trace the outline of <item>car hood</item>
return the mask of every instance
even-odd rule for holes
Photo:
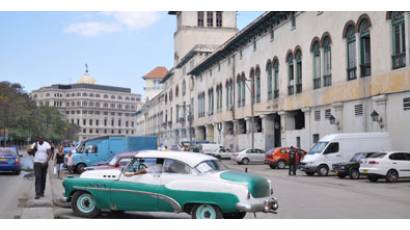
[[[99,170],[95,170],[85,171],[80,175],[80,178],[97,179],[115,180],[118,179],[121,173],[121,169],[103,169]]]
[[[307,156],[306,154],[301,162],[303,163],[307,163],[317,161],[317,159],[321,157],[321,154],[307,154]]]
[[[254,198],[265,197],[270,195],[270,181],[264,177],[250,173],[241,172],[237,171],[225,171],[219,174],[220,178],[224,180],[236,183],[246,184],[250,193],[251,193]]]

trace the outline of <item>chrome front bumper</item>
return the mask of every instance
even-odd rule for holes
[[[268,198],[263,198],[251,199],[247,202],[243,202],[237,203],[236,207],[241,211],[244,212],[259,212],[272,213],[276,214],[277,213],[278,205],[278,199],[272,196]]]

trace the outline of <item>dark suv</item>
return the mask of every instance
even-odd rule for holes
[[[360,178],[360,174],[359,170],[360,166],[360,161],[365,158],[366,158],[370,156],[375,153],[373,152],[360,152],[355,154],[349,162],[340,163],[332,165],[333,169],[336,173],[338,177],[342,179],[348,176],[352,179],[358,179]]]

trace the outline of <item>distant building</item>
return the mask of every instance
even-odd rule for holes
[[[145,80],[144,95],[144,101],[146,101],[150,100],[160,93],[162,90],[162,85],[161,81],[166,75],[168,71],[166,67],[160,66],[155,68],[143,76],[144,82]]]
[[[139,108],[141,99],[139,94],[132,93],[130,88],[115,87],[95,84],[96,80],[86,71],[77,83],[68,85],[58,84],[40,88],[31,92],[30,96],[35,101],[38,106],[50,106],[55,107],[63,114],[68,121],[81,127],[79,135],[80,140],[107,135],[135,135],[136,120],[135,113]]]

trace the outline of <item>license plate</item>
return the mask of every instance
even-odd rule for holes
[[[364,168],[363,173],[368,173],[368,171],[369,170],[365,169]]]

